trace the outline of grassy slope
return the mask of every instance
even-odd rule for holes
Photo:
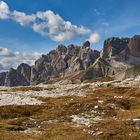
[[[132,119],[136,118],[140,118],[140,88],[117,88],[111,87],[107,88],[103,88],[95,90],[91,89],[87,86],[83,87],[88,94],[87,97],[70,97],[48,98],[39,98],[46,103],[40,106],[28,106],[30,105],[22,106],[12,106],[0,107],[0,140],[12,140],[10,139],[18,140],[77,140],[92,140],[96,139],[103,140],[117,140],[121,139],[128,140],[136,140],[140,139],[140,129],[138,129],[140,122],[133,122]],[[83,114],[86,116],[92,115],[91,112],[98,104],[97,112],[98,110],[98,116],[103,117],[103,120],[88,127],[84,125],[76,126],[76,124],[71,121],[71,115],[79,115]],[[30,134],[21,133],[19,132],[25,130],[30,127],[31,128],[38,127],[37,129],[43,133],[39,134],[34,134],[36,133]],[[104,133],[96,136],[86,133],[92,131],[100,131]],[[109,104],[114,104],[117,108],[115,109],[109,106]],[[114,96],[123,96],[123,98],[114,98]],[[98,101],[100,100],[104,101],[101,105]],[[50,124],[48,120],[54,120]],[[117,120],[113,119],[117,117]]]

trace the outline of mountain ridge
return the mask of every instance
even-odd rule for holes
[[[138,35],[133,36],[135,37],[130,38],[124,37],[126,38],[113,37],[109,38],[104,41],[103,49],[100,52],[96,50],[92,50],[90,47],[90,42],[88,41],[84,42],[81,46],[74,45],[72,44],[67,46],[67,47],[61,44],[55,49],[51,51],[47,54],[46,55],[42,55],[38,60],[36,60],[34,65],[32,66],[23,63],[18,66],[16,70],[11,68],[8,72],[4,72],[0,73],[0,86],[18,86],[35,85],[42,82],[46,82],[60,77],[64,77],[68,75],[72,74],[76,72],[83,71],[83,74],[79,75],[79,77],[77,77],[81,82],[85,80],[94,79],[100,77],[106,77],[108,76],[113,78],[116,79],[116,75],[120,74],[124,72],[128,69],[131,68],[131,72],[135,66],[140,64],[140,56],[139,52],[140,48],[140,36]],[[131,77],[136,76],[135,74],[129,74],[128,78]],[[126,75],[121,78],[123,79],[128,76],[126,76]],[[140,74],[139,72],[136,74]],[[88,74],[90,73],[91,75]]]

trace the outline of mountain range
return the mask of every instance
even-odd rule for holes
[[[67,46],[67,47],[63,45],[59,45],[56,49],[51,51],[47,54],[41,56],[38,60],[37,59],[32,67],[27,64],[23,63],[19,65],[16,69],[11,68],[8,72],[4,72],[0,73],[0,86],[18,86],[35,85],[44,82],[46,83],[55,79],[67,77],[71,77],[72,82],[82,82],[86,80],[93,80],[100,77],[109,77],[115,79],[122,80],[126,78],[132,78],[138,76],[140,73],[140,35],[135,35],[131,38],[125,37],[113,37],[109,38],[104,41],[103,49],[101,51],[95,50],[90,49],[90,42],[88,41],[84,42],[81,46],[74,45],[72,44]]]

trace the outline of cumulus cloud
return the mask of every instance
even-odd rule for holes
[[[86,40],[88,40],[92,43],[97,43],[100,39],[100,35],[97,33],[92,33],[88,39]]]
[[[24,26],[29,24],[35,21],[36,17],[34,14],[30,15],[26,15],[25,13],[21,12],[19,12],[15,10],[12,14],[12,18],[22,26]]]
[[[16,68],[20,63],[26,63],[30,65],[33,65],[35,60],[37,60],[41,55],[41,54],[36,52],[32,53],[26,52],[13,52],[11,51],[7,48],[0,48],[0,71],[10,70],[8,69],[12,68]]]
[[[15,55],[15,54],[11,52],[11,51],[6,48],[0,48],[0,57],[14,57]]]
[[[64,21],[64,19],[57,14],[56,14],[52,11],[49,10],[45,12],[37,12],[37,18],[42,19],[40,20],[44,21],[39,24],[34,23],[33,28],[34,31],[39,33],[45,36],[49,36],[52,40],[57,41],[63,41],[71,39],[75,37],[76,36],[80,35],[89,34],[91,31],[88,29],[82,26],[78,27],[79,26],[74,25],[69,21]]]
[[[27,15],[26,13],[14,10],[15,11],[10,11],[8,6],[5,2],[1,1],[0,4],[0,19],[4,19],[8,18],[13,20],[20,24],[22,26],[30,26],[33,30],[34,31],[42,35],[50,38],[51,40],[56,41],[62,41],[69,40],[75,37],[84,35],[88,35],[92,34],[92,32],[91,30],[87,28],[82,26],[78,26],[73,24],[69,21],[65,21],[60,15],[54,13],[53,11],[49,10],[48,10],[44,12],[40,11],[35,14],[33,14]]]
[[[9,9],[8,5],[4,2],[2,1],[0,1],[0,19],[7,19],[9,15],[10,12]]]

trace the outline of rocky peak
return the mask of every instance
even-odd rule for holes
[[[140,55],[140,35],[136,35],[130,39],[128,46],[128,54],[134,56],[139,57]]]
[[[80,47],[78,46],[76,46],[72,44],[68,46],[67,49],[67,55],[72,56],[77,56],[79,53]]]
[[[65,54],[67,51],[67,47],[65,47],[65,46],[61,44],[61,46],[60,44],[56,50],[57,51],[59,55]]]
[[[84,42],[83,45],[83,46],[88,47],[90,46],[90,42],[88,40]]]
[[[18,70],[16,70],[12,68],[11,68],[8,73],[6,73],[5,81],[4,85],[7,86],[15,86],[24,85],[28,85],[29,84],[23,76],[16,71]]]
[[[118,55],[129,46],[128,45],[130,39],[128,38],[123,38],[115,37],[111,37],[113,38],[109,38],[104,41],[104,45],[103,49],[101,53],[101,58],[111,58],[113,56]]]
[[[50,63],[53,59],[53,62],[57,57],[58,59],[59,54],[58,54],[57,50],[54,50],[50,51],[47,55],[48,60]]]
[[[55,49],[51,51],[47,54],[46,55],[42,55],[39,59],[35,61],[35,64],[31,67],[28,65],[23,63],[18,66],[16,70],[14,69],[10,69],[10,71],[5,73],[0,73],[0,85],[3,86],[16,86],[23,85],[36,84],[57,78],[61,77],[66,76],[69,74],[74,74],[75,72],[79,72],[80,70],[85,71],[85,78],[82,79],[91,78],[91,74],[93,79],[98,77],[114,75],[119,72],[123,71],[126,63],[127,59],[121,59],[124,58],[130,58],[125,56],[129,55],[136,56],[140,56],[140,36],[137,35],[130,39],[126,38],[113,37],[105,40],[102,52],[100,54],[100,52],[96,50],[92,50],[90,47],[90,43],[89,41],[85,41],[81,46],[77,46],[72,44],[68,46],[67,47],[61,44]],[[111,62],[110,59],[105,59],[107,58],[111,58]],[[138,61],[140,60],[139,58]]]
[[[31,71],[31,67],[27,64],[24,63],[20,64],[17,68],[17,72],[23,76],[26,80],[28,82],[30,82]]]

